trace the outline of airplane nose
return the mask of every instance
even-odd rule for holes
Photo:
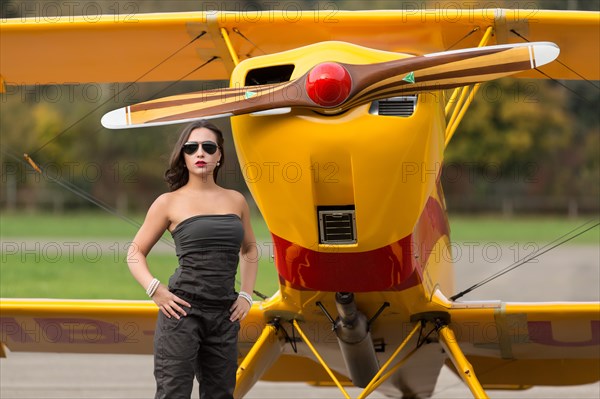
[[[306,91],[311,100],[317,104],[323,106],[336,106],[342,103],[348,98],[352,84],[352,80],[350,75],[346,69],[340,64],[332,62],[325,62],[314,67],[309,73],[306,80]]]

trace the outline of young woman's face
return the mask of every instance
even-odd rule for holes
[[[216,134],[209,129],[205,128],[197,128],[192,131],[183,148],[183,152],[185,163],[190,175],[205,176],[212,176],[213,172],[221,158],[221,152],[218,147]]]

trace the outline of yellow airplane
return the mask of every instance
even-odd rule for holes
[[[395,397],[427,397],[432,394],[441,368],[448,363],[476,397],[487,397],[484,389],[523,389],[537,385],[573,385],[590,383],[600,380],[600,303],[509,303],[498,301],[461,301],[455,296],[452,261],[432,254],[450,248],[449,228],[440,177],[443,154],[481,82],[513,74],[517,77],[599,80],[599,13],[508,9],[472,10],[425,10],[337,12],[325,15],[306,11],[292,16],[282,12],[203,12],[137,15],[134,23],[124,23],[109,16],[52,21],[10,20],[2,21],[0,73],[3,83],[131,82],[230,79],[230,88],[181,95],[134,105],[105,114],[101,123],[112,128],[149,126],[205,118],[230,116],[239,164],[258,166],[247,168],[246,181],[272,235],[280,288],[272,297],[254,304],[239,333],[240,356],[235,397],[243,397],[258,380],[306,382],[317,385],[337,385],[345,398],[347,386],[362,387],[361,399],[376,391]],[[157,307],[150,301],[1,300],[1,344],[13,351],[104,353],[151,353]],[[282,171],[267,179],[259,176],[267,167]]]

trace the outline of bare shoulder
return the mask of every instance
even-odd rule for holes
[[[148,211],[148,215],[155,217],[168,218],[169,210],[173,201],[173,194],[174,193],[171,192],[162,194],[156,198],[150,207]]]
[[[151,207],[156,208],[162,208],[166,209],[173,200],[173,194],[175,194],[171,192],[167,192],[162,194],[157,197],[151,206]]]
[[[231,200],[236,201],[236,203],[246,203],[246,200],[243,194],[235,190],[229,189],[224,189],[224,190],[226,194]]]
[[[248,205],[246,199],[243,194],[235,190],[229,189],[225,189],[224,192],[228,199],[235,207],[238,211],[240,215],[245,215],[248,211]]]

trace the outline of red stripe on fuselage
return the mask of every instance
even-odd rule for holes
[[[434,246],[441,236],[449,234],[448,225],[445,213],[438,202],[430,197],[415,227],[414,233],[396,242],[381,248],[365,252],[343,253],[320,252],[305,248],[272,234],[275,248],[275,260],[281,283],[296,289],[339,292],[360,292],[402,290],[415,286],[421,281],[423,270]]]

